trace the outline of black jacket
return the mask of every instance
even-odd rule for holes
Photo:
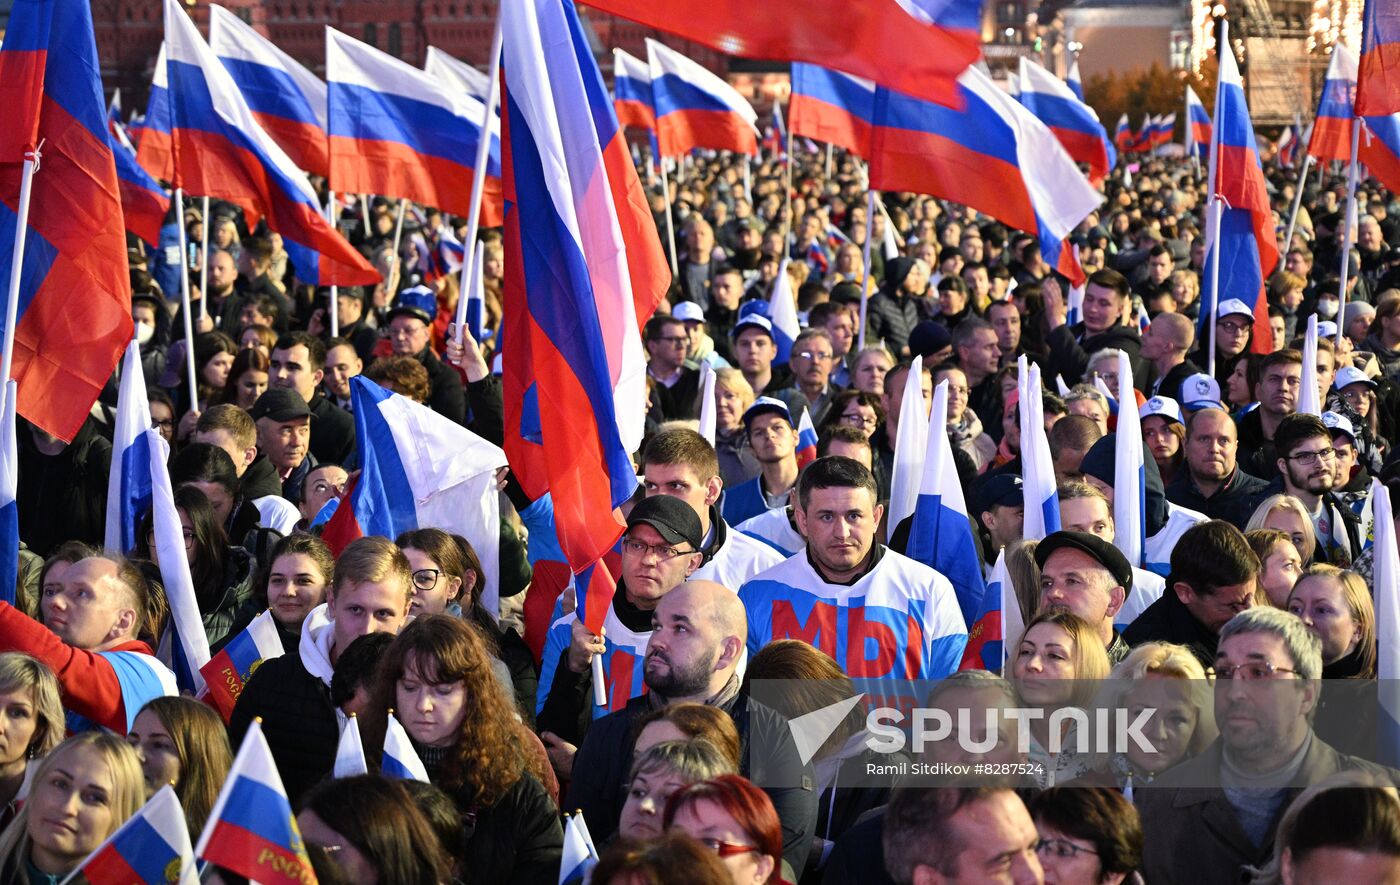
[[[332,771],[339,738],[339,724],[328,686],[304,667],[298,654],[291,653],[266,661],[254,674],[237,700],[229,722],[229,734],[232,745],[239,746],[254,717],[262,717],[262,727],[290,800],[295,808],[304,794]]]
[[[104,543],[108,480],[111,464],[112,444],[97,432],[95,422],[89,417],[84,422],[71,443],[55,456],[44,455],[36,448],[28,421],[19,418],[16,432],[18,455],[17,504],[20,539],[38,555],[47,557],[55,547],[67,540],[79,540],[99,547]]]
[[[1140,335],[1136,328],[1118,325],[1097,334],[1088,335],[1083,323],[1072,325],[1062,325],[1049,331],[1046,341],[1050,351],[1045,377],[1051,379],[1058,374],[1071,386],[1081,381],[1087,371],[1090,357],[1098,351],[1109,348],[1120,349],[1129,356],[1135,378],[1139,380],[1137,385],[1140,389],[1148,376],[1140,356]]]
[[[312,414],[309,448],[317,463],[343,465],[348,464],[355,447],[355,429],[353,417],[321,394],[319,388],[308,404]]]
[[[563,835],[558,810],[548,793],[533,776],[523,772],[521,778],[495,803],[486,809],[472,805],[469,799],[448,791],[464,816],[475,815],[474,821],[464,820],[463,843],[452,853],[462,858],[462,867],[468,881],[478,885],[552,885],[558,881]]]
[[[349,341],[366,367],[373,362],[375,349],[380,337],[378,329],[368,323],[368,311],[355,323],[348,326],[342,324],[339,329],[340,337]]]
[[[1260,409],[1256,408],[1237,420],[1238,436],[1238,461],[1239,467],[1254,476],[1270,482],[1280,475],[1277,464],[1277,451],[1272,439],[1265,439],[1262,424]]]
[[[253,501],[269,495],[278,496],[282,495],[282,482],[276,469],[265,455],[260,453],[240,478],[240,496],[247,501]]]
[[[804,867],[818,815],[811,765],[800,762],[787,719],[741,693],[720,707],[733,718],[741,739],[741,773],[766,790],[782,822],[784,858],[795,871]],[[616,829],[628,785],[627,776],[633,759],[635,721],[654,707],[651,695],[633,698],[625,708],[593,722],[575,758],[572,780],[564,807],[582,809],[591,832],[609,839]]]
[[[679,378],[669,387],[654,381],[652,389],[653,404],[658,407],[664,420],[696,420],[699,416],[701,401],[700,371],[682,366]]]
[[[1179,599],[1172,586],[1169,578],[1167,587],[1162,596],[1139,615],[1122,634],[1123,639],[1133,648],[1148,642],[1166,642],[1186,646],[1206,669],[1213,668],[1219,636],[1199,622]]]
[[[1153,383],[1154,388],[1153,395],[1171,398],[1179,403],[1183,401],[1181,394],[1181,385],[1188,377],[1203,371],[1192,361],[1188,359],[1175,366]]]
[[[428,372],[430,387],[429,399],[427,403],[433,410],[459,424],[465,425],[466,415],[466,402],[461,379],[455,368],[444,363],[429,349],[425,348],[416,358]]]
[[[1207,497],[1203,495],[1190,475],[1189,467],[1183,465],[1166,489],[1166,497],[1171,503],[1203,513],[1209,517],[1226,521],[1243,531],[1255,508],[1265,495],[1268,483],[1243,471],[1237,466],[1233,475],[1214,495]]]

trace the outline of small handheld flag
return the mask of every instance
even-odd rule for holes
[[[196,847],[196,857],[260,882],[305,885],[316,880],[287,795],[259,720],[251,723]]]
[[[1312,415],[1320,417],[1322,413],[1320,402],[1319,379],[1317,373],[1317,355],[1319,331],[1317,314],[1309,315],[1304,341],[1302,371],[1296,409],[1298,413]]]
[[[717,427],[717,415],[715,397],[715,383],[717,376],[712,366],[707,362],[701,365],[701,384],[702,394],[699,419],[699,431],[711,446],[715,446]]]
[[[105,535],[105,549],[126,556],[136,545],[138,524],[151,505],[151,465],[146,433],[152,426],[139,345],[134,339],[129,344],[123,361],[114,431],[108,489]]]
[[[928,425],[926,418],[922,385],[923,368],[922,357],[915,356],[905,379],[905,387],[897,427],[888,516],[887,522],[891,537],[899,523],[914,512],[922,479],[922,466],[926,456]]]
[[[565,816],[564,837],[558,885],[582,885],[587,879],[589,874],[598,861],[598,854],[584,821],[583,813],[579,812],[571,816]]]
[[[63,885],[80,878],[91,885],[196,885],[199,880],[185,815],[172,786],[166,785],[156,792],[146,804],[124,823],[63,880]]]
[[[228,721],[239,696],[254,672],[267,660],[281,656],[285,652],[270,611],[264,611],[253,619],[247,628],[231,640],[200,669],[207,688],[207,701]]]
[[[807,408],[804,408],[798,424],[798,439],[795,452],[799,469],[816,460],[818,440],[816,431]]]
[[[1118,357],[1119,389],[1117,398],[1120,405],[1116,431],[1113,515],[1115,522],[1115,545],[1135,568],[1143,565],[1146,543],[1145,463],[1140,420],[1137,413],[1131,361],[1127,354],[1119,350]]]
[[[1058,495],[1053,465],[1043,419],[1043,404],[1039,366],[1032,363],[1028,369],[1025,355],[1018,359],[1019,418],[1020,422],[1022,473],[1025,502],[1024,537],[1028,539],[1041,539],[1060,528]]]
[[[341,733],[337,748],[332,774],[336,778],[352,777],[369,773],[357,717],[352,713]]]
[[[1380,700],[1378,746],[1380,753],[1376,761],[1393,766],[1400,762],[1400,548],[1397,542],[1389,491],[1378,479],[1372,479],[1371,496],[1374,516],[1373,573],[1372,589],[1376,620],[1376,637],[1378,653],[1377,672]]]
[[[391,711],[388,715],[382,756],[381,769],[386,776],[399,779],[410,779],[426,782],[430,780],[426,768],[414,749],[407,733]]]

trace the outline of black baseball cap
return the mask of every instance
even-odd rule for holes
[[[634,506],[627,520],[628,528],[645,523],[657,531],[668,544],[688,543],[695,552],[699,552],[703,542],[703,534],[698,515],[690,505],[677,498],[666,495],[655,495],[643,499]]]
[[[274,387],[266,390],[255,402],[248,414],[255,420],[266,417],[279,422],[291,420],[302,417],[308,417],[312,414],[306,402],[296,390],[288,388],[279,388]]]
[[[1048,559],[1055,551],[1067,548],[1080,550],[1096,560],[1109,571],[1118,585],[1124,588],[1125,594],[1132,590],[1132,568],[1125,556],[1112,544],[1093,534],[1075,531],[1058,531],[1049,535],[1037,545],[1034,556],[1037,566],[1043,570]]]
[[[979,512],[987,512],[998,506],[1011,507],[1024,506],[1023,480],[1020,476],[1013,474],[999,474],[991,477],[983,484],[978,501]]]

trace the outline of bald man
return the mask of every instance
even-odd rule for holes
[[[624,709],[594,721],[577,753],[566,807],[582,809],[591,830],[612,834],[619,818],[633,756],[636,721],[654,709],[678,703],[698,703],[716,707],[732,717],[745,749],[739,770],[769,794],[782,822],[785,862],[798,872],[803,868],[816,825],[817,801],[811,766],[801,762],[786,719],[740,692],[739,668],[745,657],[747,622],[744,607],[732,590],[711,581],[686,581],[664,596],[653,611],[653,630],[645,654],[644,679],[650,693],[633,698]]]
[[[1154,368],[1151,395],[1179,399],[1181,383],[1192,375],[1203,371],[1185,357],[1194,341],[1194,325],[1190,318],[1182,314],[1162,313],[1156,316],[1142,335],[1142,357],[1151,363]]]

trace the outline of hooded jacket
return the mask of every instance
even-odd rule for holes
[[[915,265],[915,259],[902,256],[892,260],[886,267],[886,273],[882,289],[869,299],[867,321],[875,337],[884,339],[888,348],[898,356],[907,348],[910,333],[920,320],[919,310],[915,299],[902,292],[902,286]]]

